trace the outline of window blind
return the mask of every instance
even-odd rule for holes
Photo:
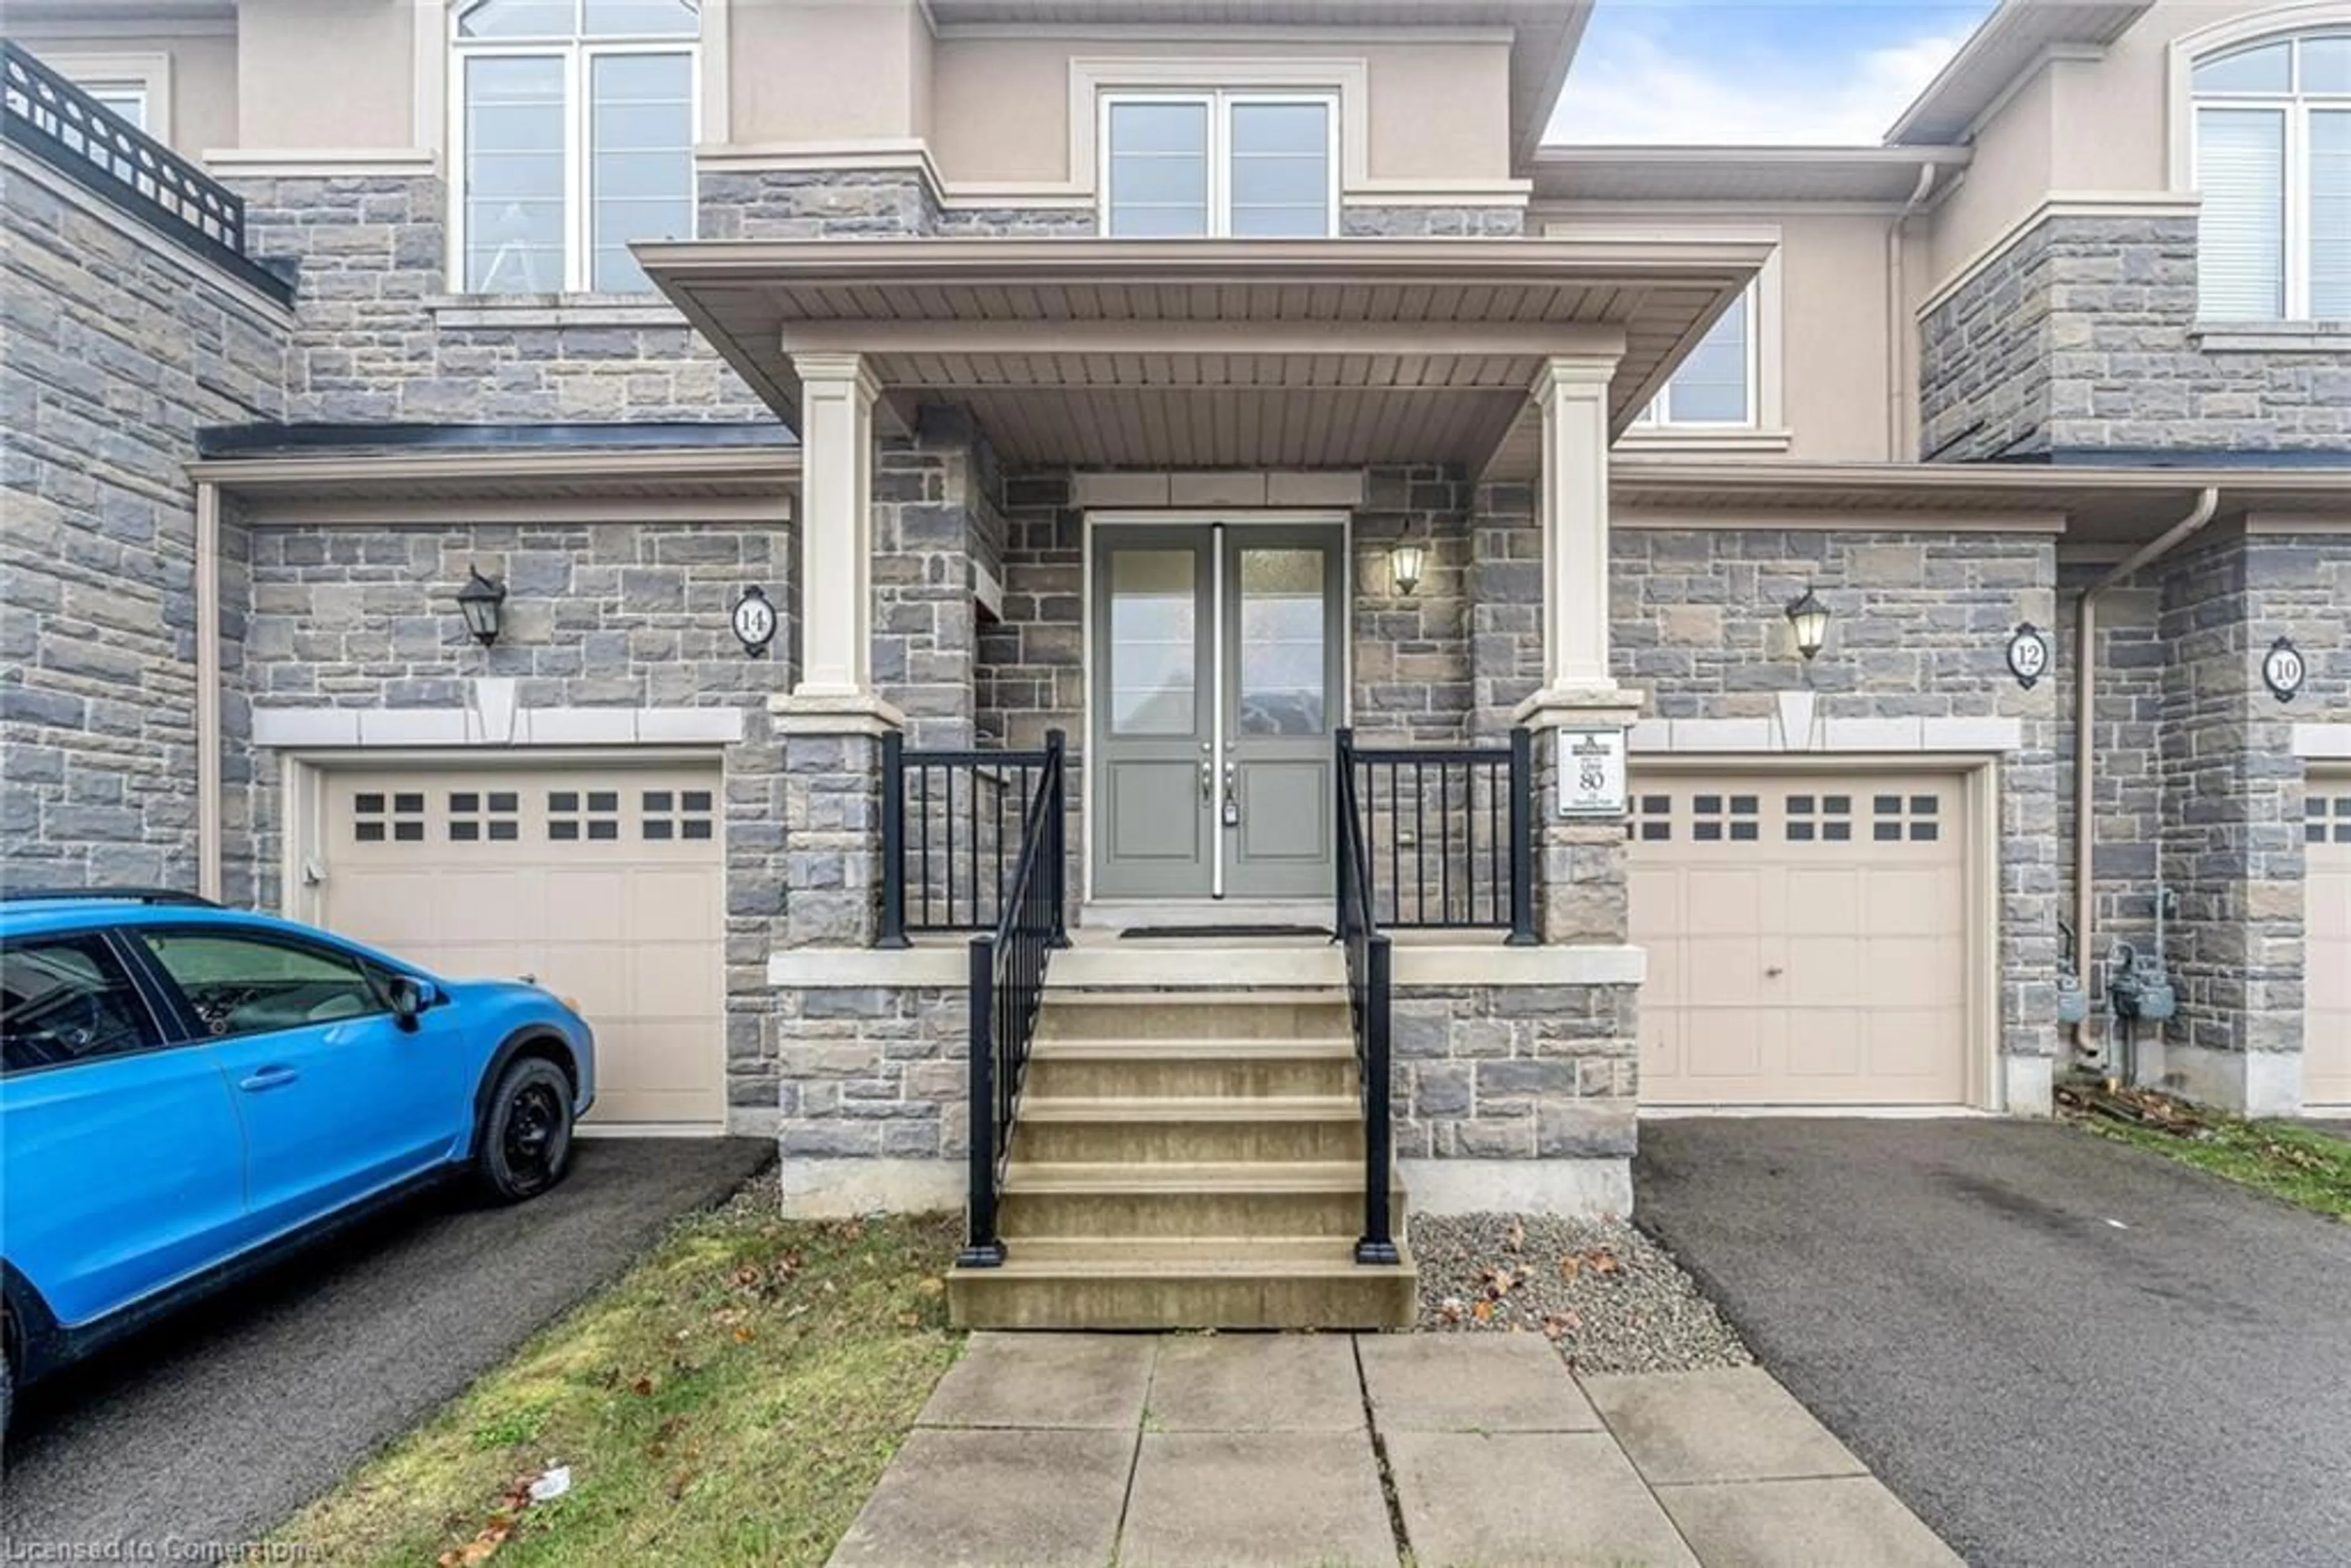
[[[2277,110],[2206,108],[2198,111],[2198,186],[2202,198],[2199,242],[2199,310],[2210,319],[2275,319],[2284,313],[2284,112]]]

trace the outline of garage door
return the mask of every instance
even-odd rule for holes
[[[2307,792],[2306,851],[2305,1060],[2304,1099],[2306,1107],[2351,1108],[2351,773],[2314,775]]]
[[[573,768],[331,771],[326,775],[318,841],[325,850],[324,925],[453,978],[535,977],[547,989],[575,1000],[596,1031],[600,1124],[713,1124],[724,1117],[723,894],[716,768]]]
[[[1631,937],[1649,951],[1649,975],[1641,995],[1641,1099],[1646,1105],[1954,1105],[1968,1100],[1965,785],[1958,777],[1726,772],[1655,774],[1635,780],[1630,854]]]

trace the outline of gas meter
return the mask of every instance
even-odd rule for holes
[[[2057,1020],[2061,1026],[2081,1025],[2087,1020],[2090,1011],[2090,1001],[2078,971],[2075,932],[2069,923],[2060,920],[2061,951],[2056,976],[2056,1006]]]

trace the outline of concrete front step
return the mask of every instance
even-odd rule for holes
[[[1031,1047],[1024,1093],[1029,1101],[1070,1098],[1241,1098],[1356,1095],[1359,1079],[1351,1039],[1301,1040],[1044,1040]]]
[[[1205,1239],[1311,1236],[1350,1241],[1363,1231],[1364,1171],[1360,1161],[1280,1164],[1220,1163],[1132,1164],[1114,1162],[1044,1165],[1015,1162],[1009,1166],[1000,1197],[1000,1228],[1012,1239],[1114,1236],[1133,1239]],[[1405,1207],[1401,1184],[1392,1186],[1392,1208],[1400,1235]]]
[[[1362,1161],[1364,1149],[1360,1107],[1351,1096],[1214,1098],[1024,1099],[1015,1130],[1011,1161],[1053,1164],[1110,1162],[1134,1164],[1247,1162],[1263,1164]]]
[[[1040,1009],[1036,1034],[1039,1042],[1149,1040],[1207,1042],[1259,1040],[1352,1040],[1352,1027],[1344,991],[1303,990],[1214,993],[1086,991],[1048,993]]]
[[[1416,1272],[1408,1257],[1398,1266],[1369,1266],[1354,1263],[1351,1243],[1322,1240],[1291,1244],[1286,1250],[1198,1259],[1135,1253],[1119,1240],[1103,1240],[1043,1259],[1024,1258],[1018,1243],[1009,1243],[1007,1262],[994,1269],[954,1269],[947,1279],[952,1322],[962,1328],[1134,1330],[1188,1328],[1375,1330],[1409,1328],[1416,1318]]]

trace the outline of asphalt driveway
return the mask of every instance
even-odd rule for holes
[[[2351,1227],[2304,1213],[2161,1158],[2058,1125],[1993,1121],[1829,1121],[1720,1119],[1644,1123],[1635,1180],[1639,1218],[1711,1291],[1767,1365],[1935,1529],[1980,1568],[2011,1565],[2351,1563]]]
[[[551,1195],[511,1208],[478,1207],[460,1194],[432,1195],[392,1211],[44,1385],[24,1400],[8,1440],[0,1526],[10,1560],[59,1560],[101,1543],[241,1542],[267,1531],[392,1437],[413,1425],[567,1307],[622,1270],[674,1217],[723,1198],[773,1155],[767,1140],[582,1141],[569,1178]]]

